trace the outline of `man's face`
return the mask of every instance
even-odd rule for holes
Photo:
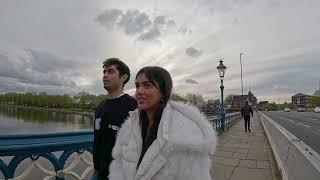
[[[108,66],[105,66],[103,72],[103,81],[104,87],[108,92],[111,91],[117,90],[119,88],[123,89],[123,77],[121,78],[119,74],[119,72],[116,67],[116,65],[112,65]]]

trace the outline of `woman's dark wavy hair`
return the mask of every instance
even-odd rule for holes
[[[136,76],[137,79],[138,75],[144,73],[148,80],[155,86],[159,89],[162,95],[162,100],[166,102],[168,101],[171,95],[173,85],[171,76],[170,75],[168,71],[163,68],[156,66],[148,66],[139,70],[139,71]]]
[[[162,114],[167,102],[169,99],[171,95],[172,87],[173,85],[171,77],[168,71],[160,67],[156,66],[149,66],[141,69],[139,71],[136,76],[136,80],[139,75],[143,73],[150,82],[156,87],[160,90],[162,97],[160,101],[160,104],[157,109],[154,113],[154,120],[152,125],[150,131],[149,137],[148,137],[145,142],[145,138],[147,135],[148,118],[146,112],[144,111],[140,111],[139,116],[142,127],[143,146],[138,163],[137,168],[138,168],[146,152],[151,145],[153,141],[158,138],[157,137],[158,128],[162,115]]]

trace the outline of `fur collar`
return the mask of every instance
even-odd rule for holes
[[[154,176],[166,163],[170,155],[175,152],[196,152],[208,156],[213,154],[217,143],[217,139],[215,131],[209,122],[199,110],[199,109],[191,105],[178,102],[169,101],[164,109],[160,122],[157,135],[157,139],[154,141],[145,154],[139,167],[135,174],[136,167],[142,148],[141,129],[139,123],[139,114],[138,110],[129,113],[130,115],[119,131],[116,144],[113,150],[113,156],[117,159],[122,159],[131,164],[132,164],[131,168],[123,167],[123,169],[127,169],[125,174],[129,177],[135,177],[134,180],[147,180]]]
[[[167,108],[172,110],[172,117],[171,121],[164,121],[173,126],[178,123],[181,127],[179,128],[169,128],[163,133],[167,134],[164,137],[168,138],[168,141],[173,142],[176,146],[185,150],[196,151],[202,153],[207,153],[213,155],[215,148],[217,144],[217,139],[215,130],[198,108],[194,106],[189,104],[185,104],[180,102],[170,101]]]
[[[196,151],[202,153],[207,153],[211,155],[214,153],[217,143],[217,139],[215,130],[198,108],[190,104],[180,103],[182,102],[169,101],[166,106],[163,112],[158,130],[157,139],[163,141],[167,141],[174,145],[176,149],[191,151]],[[129,121],[135,125],[133,126],[139,126],[139,114],[138,110],[134,110],[136,111],[130,113]]]

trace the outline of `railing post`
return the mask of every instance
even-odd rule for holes
[[[225,128],[225,114],[224,109],[222,106],[219,113],[220,124],[221,122],[220,131],[223,132],[224,132]]]

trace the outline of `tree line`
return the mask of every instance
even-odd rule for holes
[[[71,110],[95,110],[102,101],[108,97],[103,94],[99,95],[95,95],[84,92],[81,92],[74,96],[71,96],[67,94],[61,95],[49,95],[44,92],[40,93],[33,93],[27,92],[29,93],[12,93],[0,94],[0,103],[2,104],[22,106],[30,106],[42,108],[59,108]],[[220,103],[220,99],[212,99],[205,101],[202,95],[198,94],[188,93],[185,95],[180,95],[176,93],[171,94],[171,99],[175,101],[180,101],[193,104],[199,108],[204,107],[217,107]],[[229,100],[227,96],[226,101]]]
[[[318,90],[316,90],[314,94],[313,95],[312,97],[311,95],[310,104],[313,108],[314,107],[320,107],[320,89]]]
[[[93,110],[97,107],[100,102],[106,98],[106,95],[100,95],[96,96],[85,92],[81,92],[74,96],[66,95],[68,94],[60,95],[49,95],[44,92],[38,94],[36,93],[8,93],[0,95],[0,103],[3,104],[22,106],[31,106],[43,108],[60,108],[72,110],[72,109],[77,110]]]
[[[286,108],[295,109],[292,103],[285,102],[281,104],[277,104],[274,102],[271,103],[265,104],[262,107],[262,109],[270,111],[284,110],[282,109]],[[310,106],[311,108],[320,107],[320,90],[316,90],[312,96],[311,97],[310,102]]]

